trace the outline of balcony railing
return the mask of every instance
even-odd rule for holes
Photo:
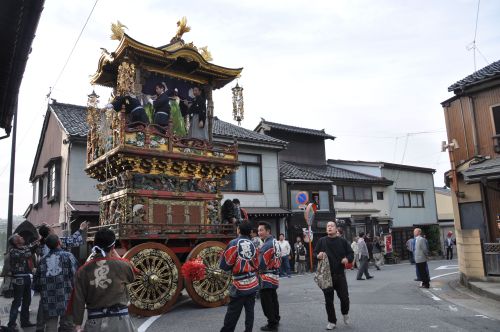
[[[156,154],[169,153],[178,153],[208,158],[237,160],[237,148],[236,143],[231,145],[206,141],[192,138],[176,136],[173,132],[171,121],[167,129],[155,124],[131,123],[126,123],[126,115],[124,111],[120,112],[116,112],[113,110],[106,110],[89,108],[87,120],[89,125],[89,131],[87,143],[87,164],[91,164],[95,160],[112,150],[120,146],[129,148],[149,150]]]
[[[232,224],[156,224],[116,223],[92,227],[88,229],[88,239],[93,240],[95,233],[100,229],[105,228],[110,229],[114,232],[118,239],[128,239],[133,240],[138,239],[145,240],[163,239],[190,238],[194,239],[213,238],[231,238],[236,236],[236,226]]]

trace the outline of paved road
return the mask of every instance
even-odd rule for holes
[[[388,265],[384,266],[382,271],[369,270],[376,277],[370,280],[356,281],[355,271],[348,271],[348,280],[351,302],[351,326],[346,326],[339,320],[337,330],[356,331],[500,331],[500,304],[474,295],[456,284],[457,274],[457,261],[442,261],[430,262],[432,282],[430,290],[420,289],[417,282],[413,281],[415,274],[414,266],[408,264]],[[322,292],[315,284],[310,273],[306,275],[281,279],[281,285],[278,291],[282,321],[279,331],[324,331],[327,322]],[[175,309],[163,316],[148,318],[135,317],[134,321],[140,332],[171,331],[219,331],[227,307],[210,309],[200,308],[193,304],[187,296],[183,296]],[[254,331],[266,323],[259,301],[256,301]],[[236,330],[243,331],[243,316]],[[337,298],[335,304],[339,317],[340,306]]]

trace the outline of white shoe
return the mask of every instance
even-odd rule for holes
[[[326,330],[333,330],[336,326],[336,324],[335,323],[331,323],[329,322],[326,327]]]
[[[351,321],[350,322],[350,318],[348,314],[344,315],[343,316],[343,317],[345,325],[350,325]]]

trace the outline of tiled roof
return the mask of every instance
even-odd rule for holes
[[[465,182],[477,182],[481,180],[481,178],[485,178],[489,180],[495,180],[500,179],[500,158],[493,159],[487,159],[481,162],[473,164],[466,170],[461,173],[464,175]]]
[[[87,114],[87,107],[55,102],[49,106],[54,112],[63,127],[65,132],[71,136],[76,137],[86,137],[88,130],[86,118]],[[235,138],[239,140],[264,143],[283,146],[286,146],[287,142],[259,133],[232,124],[218,119],[217,117],[214,117],[213,128],[213,134],[220,137]]]
[[[325,139],[330,139],[334,140],[335,137],[326,133],[325,133],[324,129],[320,130],[306,128],[293,126],[277,123],[267,121],[263,118],[258,125],[255,130],[256,131],[262,128],[265,130],[274,129],[296,133],[304,134],[314,136],[322,137]]]
[[[213,136],[219,136],[233,138],[240,140],[253,141],[264,143],[268,143],[276,145],[280,145],[284,146],[287,145],[287,142],[273,137],[240,127],[221,120],[214,116],[213,127]]]
[[[496,77],[500,77],[500,60],[499,60],[479,70],[459,81],[449,87],[447,91],[453,91],[464,87],[468,87],[472,85],[480,83],[483,81]]]
[[[49,105],[49,106],[53,111],[57,118],[61,124],[65,133],[73,137],[78,137],[85,138],[87,135],[88,129],[86,117],[87,115],[87,107],[55,102]]]
[[[329,181],[358,182],[389,185],[393,182],[386,179],[352,171],[328,165],[317,165],[319,166],[308,165],[286,162],[282,162],[280,165],[280,172],[282,177],[286,179],[324,180]]]
[[[280,174],[281,178],[286,179],[309,180],[315,180],[319,182],[323,182],[325,181],[329,182],[330,180],[325,177],[316,174],[307,170],[305,170],[298,166],[287,162],[280,162]]]

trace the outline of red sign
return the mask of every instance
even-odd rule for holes
[[[385,248],[386,253],[392,253],[393,250],[392,245],[392,235],[389,234],[384,236]]]

